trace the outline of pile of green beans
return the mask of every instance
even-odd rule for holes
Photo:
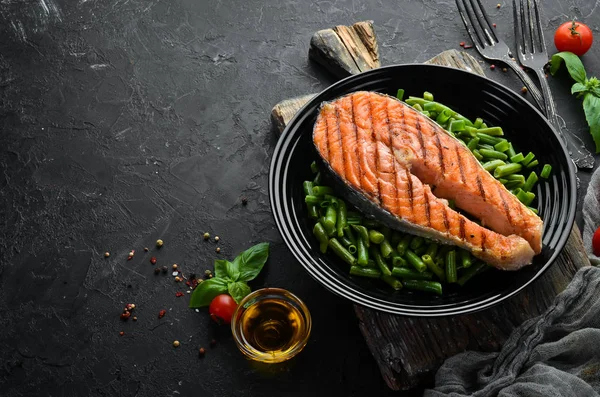
[[[315,220],[313,233],[318,242],[322,253],[332,252],[349,265],[349,273],[354,276],[380,279],[396,290],[405,289],[423,291],[441,295],[443,291],[443,283],[454,283],[461,286],[475,276],[488,268],[486,264],[476,259],[467,251],[452,246],[442,245],[428,239],[389,229],[375,221],[365,218],[335,195],[331,187],[322,185],[321,175],[314,162],[311,166],[315,175],[314,181],[304,181],[303,187],[309,216]]]
[[[332,188],[322,184],[322,176],[315,162],[310,165],[315,178],[311,181],[304,181],[303,186],[309,217],[316,221],[312,231],[318,242],[322,253],[332,252],[349,265],[350,275],[383,280],[396,291],[403,288],[442,295],[444,284],[455,284],[462,287],[474,277],[490,268],[487,264],[475,258],[468,251],[452,246],[439,244],[426,238],[390,229],[370,219],[363,217],[361,213],[348,206],[342,199],[336,196]],[[503,138],[504,134],[500,127],[488,127],[480,117],[473,122],[446,106],[434,101],[431,93],[425,92],[422,98],[410,96],[405,102],[433,120],[467,146],[484,167],[522,202],[537,214],[537,209],[529,207],[536,196],[532,191],[539,178],[533,169],[526,178],[520,172],[540,165],[532,152],[525,155],[516,152],[510,142]],[[552,167],[546,163],[541,172],[541,177],[548,178]],[[398,90],[398,99],[403,100],[404,90]]]
[[[530,206],[535,198],[533,190],[539,179],[535,169],[540,164],[531,151],[526,155],[516,152],[511,142],[504,138],[504,133],[501,127],[490,127],[480,117],[472,121],[444,105],[434,101],[433,96],[430,92],[425,92],[422,97],[409,96],[404,102],[436,122],[449,133],[465,144],[482,165],[484,169],[488,171],[532,211],[537,214],[538,210]],[[551,166],[547,163],[542,169],[540,174],[541,178],[549,178],[551,173]],[[403,100],[405,90],[399,89],[397,95],[398,99]],[[527,177],[522,173],[531,169]]]

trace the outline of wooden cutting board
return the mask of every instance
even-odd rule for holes
[[[431,385],[435,372],[445,359],[466,350],[486,351],[498,351],[515,328],[528,319],[543,313],[552,302],[555,296],[565,288],[579,268],[589,264],[578,227],[575,224],[565,247],[554,264],[542,277],[519,294],[487,310],[472,314],[440,318],[411,318],[381,312],[358,305],[354,306],[360,329],[373,356],[377,362],[383,377],[391,389],[402,390]],[[454,67],[485,75],[478,61],[466,53],[448,49],[425,63]],[[272,119],[281,132],[299,109],[316,94],[311,94],[282,101],[273,108]],[[342,75],[345,69],[339,63],[344,56],[336,55],[335,45],[334,50],[322,51],[317,61],[338,75]],[[337,27],[314,34],[329,34],[353,27]],[[368,62],[362,62],[358,71],[368,70]],[[334,60],[323,59],[323,54],[334,58]],[[346,70],[349,74],[355,70]]]

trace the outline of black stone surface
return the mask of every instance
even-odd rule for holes
[[[269,160],[277,138],[268,118],[271,107],[282,99],[324,89],[334,78],[306,59],[310,37],[318,29],[370,19],[375,21],[383,64],[421,62],[468,39],[452,1],[331,1],[79,0],[2,0],[0,6],[0,394],[4,396],[306,396],[411,395],[388,391],[360,334],[350,303],[328,293],[306,274],[283,245],[270,214],[266,186]],[[202,273],[217,258],[232,258],[240,251],[259,241],[271,241],[271,256],[263,274],[251,287],[276,286],[286,288],[303,298],[313,313],[314,327],[309,345],[294,361],[284,367],[256,368],[240,355],[227,331],[213,326],[204,310],[198,313],[187,308],[188,295],[176,299],[174,292],[185,289],[169,275],[154,275],[149,258],[156,255],[159,266],[178,263],[184,272]],[[575,16],[598,32],[599,13],[596,3],[585,0],[544,0],[547,45],[552,49],[552,31],[561,23]],[[580,102],[569,95],[570,81],[564,74],[550,82],[569,129],[581,135],[592,150]],[[500,35],[512,45],[512,13],[510,2],[484,1]],[[514,75],[497,69],[486,74],[515,89],[522,87]],[[599,73],[598,43],[583,59],[589,74]],[[119,315],[126,303],[135,303],[138,321],[120,322]],[[220,236],[221,254],[215,254],[215,244],[201,240],[204,231]],[[161,251],[153,248],[157,237],[166,241]],[[201,345],[209,350],[202,360],[196,352]],[[136,249],[134,260],[126,261],[129,250]],[[168,313],[161,321],[156,317],[162,308]],[[207,347],[214,336],[219,340],[214,348]],[[581,173],[584,188],[590,174]],[[182,342],[178,349],[171,347],[174,340]]]

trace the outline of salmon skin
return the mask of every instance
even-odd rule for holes
[[[456,245],[469,251],[476,257],[500,269],[516,270],[532,262],[533,256],[540,253],[543,224],[541,219],[524,205],[498,181],[483,168],[467,147],[426,116],[395,98],[378,93],[359,91],[323,104],[313,130],[313,142],[320,156],[344,191],[344,197],[365,214],[370,215],[389,227],[432,239],[441,243]],[[481,220],[481,226],[449,207],[447,199],[454,200],[457,208]]]

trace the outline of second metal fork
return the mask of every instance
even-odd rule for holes
[[[547,79],[544,68],[548,61],[548,57],[542,29],[539,0],[519,0],[519,8],[513,0],[513,6],[515,33],[515,38],[517,45],[517,52],[519,60],[522,65],[531,69],[535,72],[540,82],[544,98],[545,110],[548,119],[566,144],[572,159],[579,168],[593,168],[594,158],[580,138],[572,133],[563,134],[564,126],[564,121],[559,117]]]
[[[480,54],[485,58],[489,60],[502,61],[512,69],[523,82],[539,107],[544,110],[544,103],[541,92],[530,78],[521,68],[511,56],[509,48],[504,41],[500,40],[495,34],[494,29],[480,0],[456,0],[457,7],[462,20],[473,43]]]

